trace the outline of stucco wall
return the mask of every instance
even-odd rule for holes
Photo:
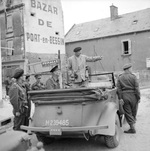
[[[88,55],[88,56],[101,55],[103,56],[103,61],[102,59],[101,64],[99,61],[95,63],[89,63],[90,66],[92,70],[92,72],[99,71],[118,71],[122,70],[123,63],[124,64],[130,62],[133,64],[133,70],[146,70],[146,58],[150,58],[150,31],[146,31],[148,32],[144,32],[129,34],[105,38],[88,40],[89,41],[83,41],[71,43],[66,43],[66,54],[68,57],[72,55],[73,55],[73,49],[78,46],[82,47],[82,53]],[[123,56],[122,53],[122,46],[121,41],[127,39],[131,40],[131,53],[133,53],[129,56]]]

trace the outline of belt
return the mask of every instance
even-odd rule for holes
[[[123,90],[122,93],[131,92],[131,93],[136,91],[132,90]]]

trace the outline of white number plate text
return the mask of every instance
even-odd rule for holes
[[[59,125],[62,126],[69,126],[69,120],[68,119],[66,120],[46,120],[44,124],[44,126],[55,126]]]

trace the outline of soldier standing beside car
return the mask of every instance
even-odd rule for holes
[[[138,106],[139,101],[140,103],[140,94],[139,85],[136,77],[133,73],[132,75],[132,65],[130,64],[125,64],[123,68],[124,72],[124,73],[119,76],[118,79],[117,85],[118,93],[119,100],[122,102],[124,111],[125,112],[125,116],[127,121],[130,126],[130,129],[126,131],[123,132],[126,133],[136,133],[135,126],[136,121],[136,117]]]
[[[102,57],[101,56],[89,57],[85,55],[82,55],[81,52],[82,48],[80,47],[78,47],[73,50],[75,54],[69,58],[68,59],[68,66],[69,74],[71,78],[71,79],[73,82],[73,87],[83,87],[87,86],[88,82],[88,76],[86,74],[86,62],[94,62],[102,59]]]
[[[27,114],[28,110],[27,101],[26,90],[23,84],[23,78],[24,70],[20,68],[18,68],[16,69],[15,70],[13,78],[17,79],[15,80],[17,81],[13,83],[9,91],[10,103],[12,104],[13,108],[14,120],[14,124],[13,129],[16,130],[21,130],[20,127],[22,125],[26,125],[26,126],[28,125],[27,120]]]

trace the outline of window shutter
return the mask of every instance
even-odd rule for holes
[[[8,50],[7,48],[7,54],[8,56],[12,56],[13,54],[13,40],[8,40],[7,42],[7,46]]]
[[[131,53],[131,40],[128,40],[129,53],[130,55]]]
[[[22,20],[22,11],[20,10],[16,10],[18,11],[13,12],[13,22],[14,32],[14,36],[17,37],[21,36],[23,33],[23,28],[22,23],[23,25]]]
[[[7,33],[13,32],[13,28],[12,19],[12,14],[8,14],[7,17]]]

